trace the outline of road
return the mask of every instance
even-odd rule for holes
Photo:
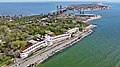
[[[43,52],[39,52],[31,57],[24,60],[20,61],[19,62],[14,64],[15,65],[13,65],[9,67],[26,67],[37,62],[41,62],[48,58],[50,56],[51,56],[57,52],[67,47],[65,46],[69,44],[70,45],[71,43],[71,45],[77,41],[78,41],[84,37],[91,33],[91,31],[90,33],[91,29],[89,32],[84,33],[80,36],[83,36],[78,40],[78,37],[73,38],[69,40],[67,40],[63,43],[59,45],[58,45],[55,47]]]

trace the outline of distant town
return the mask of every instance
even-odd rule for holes
[[[86,14],[85,11],[96,10],[103,10],[108,9],[111,7],[102,4],[100,3],[94,3],[90,4],[74,4],[64,7],[62,5],[58,6],[56,6],[56,10],[50,12],[45,14],[43,13],[39,15],[25,16],[21,15],[17,16],[18,15],[12,16],[0,16],[0,46],[0,67],[33,67],[42,62],[48,58],[61,50],[62,50],[72,45],[86,36],[92,33],[93,32],[92,28],[96,27],[98,25],[88,23],[89,21],[101,18],[103,16],[92,14]],[[79,11],[79,14],[69,13],[65,12],[68,11],[70,10],[75,11]]]

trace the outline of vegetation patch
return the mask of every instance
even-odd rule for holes
[[[5,56],[4,58],[0,60],[0,67],[5,64],[8,63],[6,62],[14,57],[11,56]]]

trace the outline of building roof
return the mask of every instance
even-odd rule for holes
[[[37,43],[37,41],[33,40],[29,40],[31,41],[27,41],[33,44]]]
[[[22,52],[28,48],[32,46],[32,44],[30,42],[29,45],[28,43],[26,47],[20,49],[21,51]]]
[[[79,30],[79,28],[74,28],[69,30],[66,32],[72,33],[76,31],[77,30]]]
[[[48,34],[49,36],[53,37],[57,36],[54,34]]]

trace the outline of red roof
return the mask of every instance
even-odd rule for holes
[[[23,48],[19,49],[22,51],[23,51],[33,45],[31,44],[27,44],[27,46]]]
[[[48,35],[53,37],[57,35],[54,34],[48,34]]]

